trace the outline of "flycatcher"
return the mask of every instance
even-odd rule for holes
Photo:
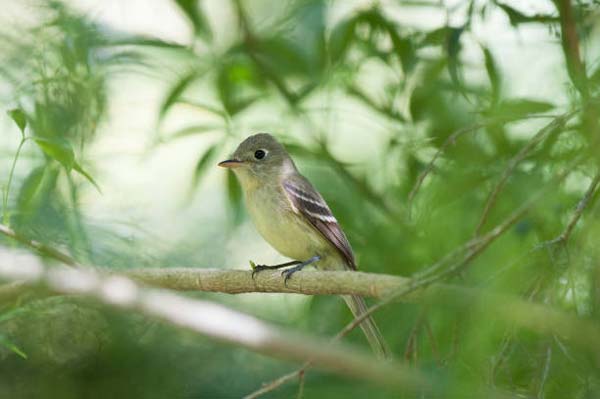
[[[322,270],[356,270],[356,265],[352,249],[345,235],[324,199],[306,178],[299,173],[292,159],[281,144],[272,135],[261,133],[249,137],[240,144],[230,159],[219,163],[221,167],[231,168],[239,180],[245,196],[247,209],[257,229],[264,239],[281,254],[294,261],[272,266],[257,265],[253,274],[262,270],[291,266],[282,272],[286,282],[296,272],[311,264]],[[360,325],[375,353],[382,357],[389,357],[389,351],[382,336],[373,319],[368,317]],[[348,295],[343,297],[355,317],[365,312],[368,307],[360,296]]]

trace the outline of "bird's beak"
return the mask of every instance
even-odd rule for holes
[[[225,160],[219,163],[218,162],[218,166],[226,168],[236,168],[241,166],[244,165],[244,162],[239,160],[233,159],[228,159],[230,160]]]

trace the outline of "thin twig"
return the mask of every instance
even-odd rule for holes
[[[15,231],[6,225],[0,224],[0,233],[17,241],[24,245],[33,249],[41,255],[49,257],[67,265],[74,267],[81,267],[76,260],[70,256],[56,249],[37,241],[28,239]]]
[[[368,309],[345,327],[337,336],[345,336],[356,327],[364,320],[383,307],[414,291],[431,285],[441,280],[454,275],[459,272],[496,239],[504,233],[528,211],[551,186],[549,183],[546,187],[531,197],[501,223],[483,236],[475,238],[462,246],[466,251],[461,260],[453,264],[442,271],[438,272],[441,267],[436,263],[433,268],[428,268],[425,273],[421,273],[419,279],[414,279],[400,290],[390,295]],[[568,168],[553,179],[553,183],[563,180],[570,172],[572,167],[579,160],[575,160]]]
[[[548,244],[561,243],[566,243],[570,237],[571,233],[581,217],[584,210],[585,210],[594,194],[597,187],[600,182],[600,172],[595,175],[587,189],[584,195],[579,202],[570,220],[563,232],[556,238],[550,241]]]
[[[310,367],[311,363],[310,361],[304,363],[304,365],[298,369],[294,371],[284,375],[264,385],[259,389],[243,397],[243,399],[255,399],[263,395],[276,389],[287,382],[299,377],[300,375],[304,374],[307,368]]]
[[[496,184],[487,199],[481,216],[475,229],[474,236],[479,236],[489,216],[491,209],[495,204],[498,196],[501,191],[518,164],[526,158],[532,149],[533,149],[550,134],[556,130],[561,128],[575,113],[577,111],[571,111],[559,117],[558,117],[538,131],[529,141],[509,162],[507,166],[504,170],[500,179]]]
[[[539,399],[543,399],[545,395],[544,396],[544,391],[545,385],[548,379],[551,364],[552,356],[552,347],[549,343],[546,350],[546,360],[544,364],[544,367],[540,383],[536,397]]]
[[[441,358],[439,354],[437,343],[431,327],[431,325],[428,319],[425,319],[425,323],[424,324],[430,343],[433,357],[440,368],[442,365]]]
[[[405,350],[404,357],[407,362],[410,362],[413,357],[416,365],[417,359],[417,336],[419,331],[421,327],[427,311],[426,309],[421,309],[417,318],[417,319],[412,328],[408,338]]]
[[[297,399],[302,399],[303,397],[304,388],[305,378],[305,370],[302,370],[299,374],[299,386],[298,390]]]
[[[433,169],[435,163],[442,153],[444,153],[449,146],[455,144],[458,139],[464,134],[473,132],[477,130],[493,124],[515,122],[521,119],[544,118],[548,118],[553,116],[541,115],[530,115],[525,118],[522,117],[518,118],[511,117],[499,118],[495,118],[483,121],[467,126],[461,128],[452,133],[444,142],[440,148],[436,152],[432,158],[417,178],[414,185],[409,194],[407,201],[408,214],[410,218],[414,198],[421,187],[425,179]]]
[[[378,303],[372,306],[346,326],[331,340],[335,341],[338,340],[346,335],[374,313],[385,306],[417,290],[421,289],[458,272],[487,247],[493,241],[510,228],[546,191],[550,187],[545,187],[514,212],[495,228],[483,236],[470,241],[463,245],[461,249],[467,251],[462,260],[447,268],[448,269],[436,274],[426,273],[422,274],[420,278],[409,281],[406,286],[385,298]],[[255,398],[260,396],[277,388],[298,375],[299,372],[310,365],[310,363],[298,370],[277,379],[267,385],[268,389],[262,388],[254,393],[260,392],[260,395],[250,397]],[[571,169],[569,167],[566,171],[558,175],[553,181],[561,181],[567,176]],[[533,309],[524,313],[529,313],[529,318],[520,320],[523,322],[528,323],[535,319]],[[570,335],[572,339],[578,337],[584,338],[588,335],[580,335],[575,328]],[[436,273],[442,264],[437,263],[427,269],[431,272],[436,271]],[[523,303],[526,306],[535,306],[532,305]],[[568,326],[568,324],[560,324],[563,326]]]
[[[461,128],[450,135],[436,152],[430,161],[419,175],[417,178],[415,183],[409,194],[407,203],[408,214],[410,218],[413,201],[415,196],[419,190],[424,180],[433,169],[435,163],[441,155],[450,145],[455,144],[457,139],[464,134],[478,130],[486,125],[483,121],[472,125]]]

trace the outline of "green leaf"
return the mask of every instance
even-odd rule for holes
[[[75,161],[74,160],[73,169],[83,176],[98,190],[98,192],[102,193],[102,192],[99,186],[89,173],[84,170],[81,166],[80,164]]]
[[[181,50],[188,51],[188,47],[177,43],[165,41],[157,38],[140,35],[127,35],[129,36],[120,37],[114,40],[110,40],[110,45],[115,46],[125,46],[129,45],[134,46],[144,46],[160,48],[177,50]]]
[[[227,195],[230,207],[232,213],[234,225],[238,225],[242,222],[244,214],[243,207],[242,189],[232,170],[228,170],[226,175],[227,183]]]
[[[494,0],[495,4],[504,11],[504,12],[508,17],[511,25],[514,26],[525,23],[552,23],[559,22],[559,18],[553,16],[540,14],[536,14],[532,16],[526,15],[512,7]]]
[[[413,43],[410,38],[401,36],[399,32],[398,27],[394,22],[386,18],[377,8],[366,11],[360,14],[359,20],[367,23],[374,29],[378,29],[388,34],[395,52],[399,59],[404,73],[409,74],[413,69],[417,62],[416,51]]]
[[[167,95],[160,108],[159,115],[159,119],[163,119],[165,115],[169,110],[178,100],[185,90],[187,89],[189,85],[193,83],[198,76],[198,71],[194,70],[185,75],[169,90]]]
[[[74,151],[69,141],[61,138],[53,138],[35,137],[33,139],[36,143],[48,157],[57,161],[69,172],[72,170],[76,171],[86,178],[89,182],[93,184],[100,193],[101,191],[98,185],[89,173],[87,173],[75,159]]]
[[[223,64],[219,70],[216,82],[219,98],[228,114],[232,116],[240,112],[250,105],[263,94],[256,89],[261,86],[259,74],[255,66],[250,60],[245,57],[238,57]]]
[[[197,187],[202,178],[205,174],[209,165],[211,165],[214,158],[221,145],[220,143],[211,145],[208,149],[198,160],[194,169],[192,188]]]
[[[450,31],[450,27],[444,26],[428,32],[427,32],[424,37],[419,44],[421,46],[443,46],[446,44]]]
[[[65,139],[61,138],[34,137],[33,139],[47,156],[57,161],[61,164],[69,171],[73,168],[75,161],[74,152],[70,143],[70,142]]]
[[[0,314],[0,323],[2,323],[11,319],[28,313],[28,309],[24,307],[16,307],[12,309],[1,313]]]
[[[516,117],[514,118],[523,117],[532,114],[542,113],[547,112],[555,108],[553,104],[546,102],[528,99],[509,99],[499,103],[494,110],[494,115],[501,116]]]
[[[447,38],[446,49],[448,56],[448,67],[451,78],[454,83],[458,88],[462,86],[460,74],[460,64],[459,55],[462,47],[460,41],[461,36],[464,31],[464,26],[459,28],[449,28],[449,34]]]
[[[589,81],[596,85],[600,85],[600,65],[591,75],[589,78]]]
[[[195,34],[199,36],[209,39],[213,36],[209,25],[200,7],[198,0],[175,0],[175,2],[184,13],[191,22],[193,26]]]
[[[18,108],[7,111],[7,113],[12,119],[19,128],[22,134],[24,134],[27,123],[27,119],[25,113],[19,108]]]
[[[25,179],[21,185],[17,199],[17,209],[20,215],[23,215],[31,213],[36,204],[35,200],[42,187],[43,178],[46,172],[46,167],[39,167],[34,169],[33,169]]]
[[[349,18],[341,21],[332,30],[329,40],[329,52],[332,62],[341,62],[344,58],[346,52],[355,36],[354,35],[356,24],[356,18]]]
[[[486,47],[481,47],[484,53],[485,65],[486,69],[490,82],[492,90],[492,94],[493,102],[495,103],[499,100],[500,96],[501,84],[501,76],[494,58],[490,50]]]
[[[26,354],[19,348],[9,339],[3,335],[0,334],[0,345],[5,347],[6,348],[24,359],[28,359],[27,354]]]

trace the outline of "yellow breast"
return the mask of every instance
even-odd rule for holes
[[[325,255],[329,248],[328,242],[300,215],[295,213],[282,190],[277,186],[263,186],[246,193],[247,207],[252,220],[261,236],[275,249],[283,255],[295,260],[306,260],[316,255]]]

